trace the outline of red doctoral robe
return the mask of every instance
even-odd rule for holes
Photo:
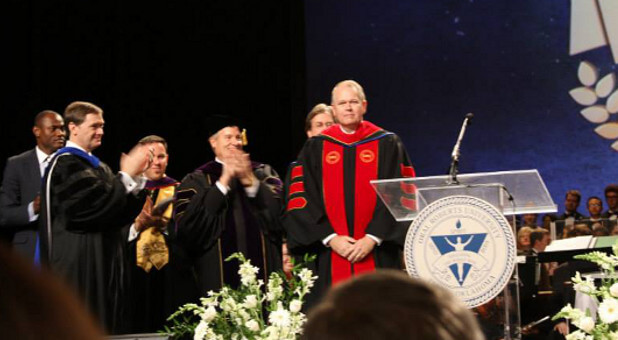
[[[319,135],[308,140],[301,151],[297,162],[292,163],[288,172],[286,190],[287,205],[284,220],[290,251],[296,255],[315,253],[319,258],[310,266],[319,277],[312,295],[315,300],[331,285],[347,279],[356,274],[381,268],[401,268],[401,251],[409,223],[397,223],[370,184],[370,180],[406,177],[414,177],[415,173],[403,144],[397,135],[386,131],[364,120],[354,134],[345,134],[337,124],[325,130]],[[383,242],[361,261],[353,264],[337,254],[323,244],[323,239],[334,233],[360,239],[367,234],[380,238]],[[403,196],[398,204],[412,208],[415,204],[413,187],[402,186]]]

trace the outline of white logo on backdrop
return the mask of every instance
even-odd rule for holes
[[[618,90],[615,91],[616,85],[616,75],[612,72],[601,76],[597,67],[589,61],[582,61],[578,69],[578,78],[582,86],[572,89],[569,93],[578,104],[586,107],[580,111],[582,116],[590,122],[599,125],[594,129],[598,135],[606,139],[615,140],[611,147],[618,152],[618,122],[616,116],[618,112]],[[574,55],[608,45],[616,63],[618,63],[618,0],[572,0],[571,9],[570,55]]]

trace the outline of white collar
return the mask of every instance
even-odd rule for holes
[[[68,147],[76,148],[85,152],[89,154],[89,155],[93,155],[92,154],[91,152],[88,152],[83,148],[77,144],[69,140],[70,141],[67,141],[65,146]]]
[[[223,164],[221,165],[225,164],[217,157],[215,157],[215,161],[218,163]]]
[[[355,133],[357,131],[355,130],[351,132],[348,132],[347,130],[342,127],[342,125],[339,125],[340,130],[345,134],[351,135]]]
[[[43,163],[48,157],[53,155],[53,153],[49,155],[42,151],[37,145],[35,148],[35,150],[38,161],[39,164]]]

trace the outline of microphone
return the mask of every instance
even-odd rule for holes
[[[448,184],[459,184],[459,181],[457,179],[458,169],[458,165],[460,153],[460,146],[467,127],[471,122],[472,118],[474,117],[474,113],[468,113],[465,117],[457,140],[452,152],[451,157],[451,164],[449,170],[449,174],[450,178],[449,179]]]

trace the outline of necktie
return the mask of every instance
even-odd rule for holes
[[[42,177],[44,176],[45,172],[46,169],[51,158],[51,155],[47,155],[44,160],[40,163],[40,172]]]

